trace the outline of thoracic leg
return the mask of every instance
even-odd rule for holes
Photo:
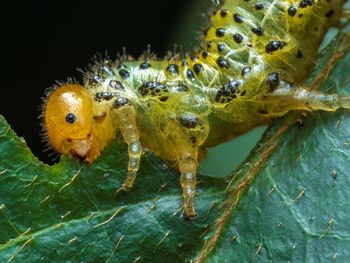
[[[197,161],[197,153],[191,153],[183,153],[180,159],[179,164],[179,170],[181,174],[180,180],[183,191],[184,205],[184,210],[186,218],[193,218],[195,215],[194,199],[196,190],[196,183]]]
[[[174,134],[177,134],[174,147],[176,149],[178,160],[179,170],[181,174],[180,181],[183,190],[184,208],[184,213],[186,218],[194,218],[196,214],[195,209],[194,201],[196,190],[196,176],[198,165],[198,154],[200,145],[205,141],[209,133],[208,124],[206,121],[193,114],[186,113],[179,116],[179,125],[173,129]]]
[[[296,88],[288,84],[281,81],[279,88],[273,92],[265,95],[266,107],[269,117],[275,117],[280,116],[291,110],[306,110],[311,111],[320,110],[331,111],[335,111],[340,108],[345,108],[350,109],[350,96],[340,96],[336,94],[326,94],[321,92],[315,91],[311,91],[303,88],[297,87]]]
[[[140,160],[142,152],[142,147],[139,140],[139,133],[136,122],[136,117],[135,112],[133,108],[127,100],[123,98],[118,98],[114,104],[114,109],[113,111],[117,119],[117,124],[125,141],[128,145],[128,153],[129,157],[128,172],[127,177],[122,187],[125,189],[131,188],[136,177],[137,172],[139,167]]]

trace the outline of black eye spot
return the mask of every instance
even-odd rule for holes
[[[73,124],[76,120],[76,118],[75,114],[71,113],[70,113],[68,114],[67,114],[65,118],[67,123]]]

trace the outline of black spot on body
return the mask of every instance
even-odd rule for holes
[[[314,0],[301,0],[299,4],[299,5],[301,8],[305,8],[309,6],[312,6],[314,4]]]
[[[192,61],[194,61],[198,59],[198,58],[196,54],[192,54],[190,57]]]
[[[178,65],[174,64],[169,64],[171,65],[168,65],[166,70],[172,74],[177,75],[179,73],[179,69]]]
[[[97,74],[92,77],[92,81],[98,84],[99,84],[103,83],[106,79],[104,76]]]
[[[264,32],[264,30],[259,26],[255,27],[250,30],[255,34],[259,36],[262,36]]]
[[[220,28],[216,30],[216,36],[219,37],[223,37],[225,34],[225,29],[224,28]]]
[[[159,100],[162,102],[163,102],[167,101],[169,97],[167,96],[163,96],[165,97],[161,97]]]
[[[305,2],[307,1],[302,0],[301,2],[300,0],[299,6],[302,8],[304,8],[308,6],[309,5]]]
[[[125,87],[123,86],[121,82],[115,80],[111,80],[109,84],[109,87],[113,88],[113,89],[121,91],[125,91]]]
[[[301,50],[297,50],[296,58],[301,59],[299,58],[303,58],[303,55]]]
[[[251,67],[247,66],[245,66],[242,70],[241,74],[244,78],[245,77],[251,72]]]
[[[236,23],[243,23],[243,20],[242,16],[241,16],[238,14],[233,14],[233,18]]]
[[[197,141],[197,138],[195,136],[191,136],[190,138],[190,142],[191,141],[193,145],[195,145]]]
[[[235,81],[230,80],[224,87],[226,90],[231,90],[229,91],[233,90],[237,90],[235,89],[240,85],[240,81],[237,80]]]
[[[95,96],[95,100],[98,101],[104,100],[108,101],[112,99],[114,97],[113,93],[109,92],[98,92],[100,93],[96,93]]]
[[[208,56],[209,52],[207,50],[202,52],[202,57],[205,58]]]
[[[187,92],[189,89],[186,85],[182,84],[177,84],[177,85],[173,87],[173,90],[177,92]]]
[[[194,80],[195,78],[193,73],[192,70],[188,69],[186,71],[186,77],[191,80]]]
[[[146,96],[150,91],[148,87],[146,86],[148,85],[143,85],[139,88],[139,92],[142,96]]]
[[[330,18],[334,15],[334,10],[332,9],[328,11],[325,15],[325,17]]]
[[[258,110],[258,113],[264,115],[268,114],[267,110],[264,108],[262,108]]]
[[[269,41],[269,43],[265,45],[265,50],[267,53],[271,53],[278,50],[278,49],[282,49],[286,44],[287,43],[283,41],[279,41],[273,40],[274,41]]]
[[[197,63],[193,65],[193,69],[196,74],[198,74],[205,69],[203,67],[202,65],[203,64]]]
[[[289,7],[287,13],[288,11],[288,15],[292,17],[294,17],[296,15],[297,11],[297,10],[296,6],[293,5]]]
[[[149,81],[140,86],[138,90],[141,95],[144,96],[150,95],[152,96],[156,96],[160,94],[164,94],[164,93],[168,92],[168,86],[164,84],[157,82],[153,82]]]
[[[272,73],[267,77],[266,82],[266,83],[272,92],[279,84],[279,77],[278,73],[274,72]]]
[[[113,107],[116,109],[118,109],[124,106],[132,105],[131,104],[131,103],[129,99],[123,97],[119,97],[121,98],[116,99],[114,103],[113,102]]]
[[[260,10],[264,8],[264,4],[260,3],[256,3],[258,4],[255,4],[255,8],[256,10]]]
[[[110,77],[114,76],[114,74],[110,67],[106,66],[101,66],[99,69],[99,73],[105,76],[109,76]]]
[[[143,70],[147,69],[151,67],[151,64],[148,62],[142,62],[144,63],[140,64],[140,69]]]
[[[126,70],[125,69],[121,69],[120,71],[119,69],[119,74],[121,78],[126,79],[130,77],[130,73]]]
[[[217,48],[219,52],[221,52],[225,49],[225,45],[221,43],[217,45]]]
[[[243,39],[243,36],[237,33],[233,35],[233,38],[236,43],[241,43]]]
[[[228,10],[226,9],[222,9],[220,13],[221,17],[226,17],[228,13]]]
[[[239,85],[240,87],[240,81],[236,80],[237,81],[233,81],[231,80],[220,89],[218,91],[216,95],[215,100],[217,102],[223,103],[227,103],[236,98],[237,98],[237,89]]]
[[[192,129],[196,128],[199,123],[199,121],[197,117],[193,115],[189,114],[184,114],[180,116],[179,119],[182,126],[188,129]]]
[[[218,57],[217,60],[217,65],[221,68],[229,68],[230,66],[229,62],[225,59],[222,57]]]

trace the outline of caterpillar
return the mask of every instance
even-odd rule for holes
[[[328,28],[338,22],[341,16],[343,1],[299,0],[274,1],[270,0],[249,1],[239,0],[227,0],[222,2],[210,16],[210,27],[204,32],[201,44],[193,51],[186,54],[172,54],[160,60],[148,51],[136,61],[130,56],[122,55],[115,61],[105,58],[98,61],[83,73],[83,85],[73,81],[62,83],[49,90],[44,100],[42,113],[44,136],[53,149],[62,154],[66,154],[91,164],[98,156],[103,149],[115,136],[116,132],[120,132],[128,148],[129,159],[127,176],[122,187],[126,190],[132,187],[140,164],[140,159],[144,148],[148,149],[177,167],[180,173],[180,183],[183,190],[184,214],[187,219],[196,216],[194,202],[196,187],[196,174],[199,163],[205,154],[206,148],[222,143],[263,124],[292,110],[313,111],[317,110],[334,111],[340,108],[350,109],[350,96],[339,96],[335,94],[326,94],[308,89],[302,85],[313,68],[319,46]]]

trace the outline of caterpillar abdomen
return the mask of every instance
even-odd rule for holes
[[[267,79],[268,75],[274,72],[279,74],[279,78],[301,85],[312,69],[317,55],[318,47],[327,29],[339,16],[342,1],[262,1],[256,2],[240,0],[242,1],[228,1],[211,17],[212,25],[206,34],[204,47],[209,45],[214,57],[210,64],[217,69],[222,69],[232,78],[244,81],[248,96],[254,96],[259,92],[266,92],[268,87],[264,86],[264,82],[273,87],[277,84]],[[220,56],[227,60],[229,68],[217,61]]]
[[[335,110],[340,107],[350,108],[349,97],[330,96],[315,92],[311,92],[300,87],[312,68],[317,54],[317,49],[328,27],[339,20],[342,1],[318,1],[314,0],[288,1],[260,1],[226,0],[211,17],[211,26],[205,33],[202,43],[194,52],[185,55],[173,54],[162,60],[158,60],[148,52],[138,60],[133,60],[126,56],[122,56],[115,62],[105,59],[98,62],[85,74],[84,87],[67,83],[50,93],[44,107],[45,125],[50,142],[59,152],[73,155],[90,162],[97,158],[100,151],[115,134],[118,129],[129,146],[128,154],[130,158],[127,179],[123,187],[128,188],[132,186],[138,169],[143,145],[161,157],[177,165],[181,173],[181,182],[185,204],[185,214],[191,218],[195,215],[193,202],[195,191],[197,166],[203,150],[207,147],[221,143],[271,119],[282,115],[291,110]]]

